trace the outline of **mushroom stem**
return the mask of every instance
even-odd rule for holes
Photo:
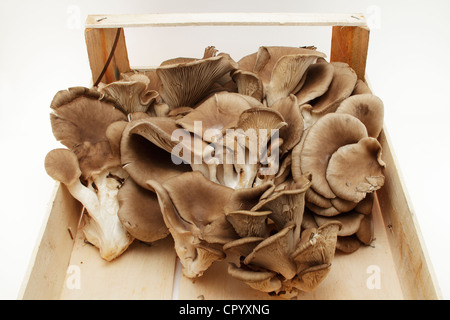
[[[83,204],[88,212],[88,216],[85,216],[86,223],[83,227],[83,231],[88,241],[99,248],[101,257],[106,260],[110,261],[117,257],[125,251],[131,243],[133,239],[120,222],[118,215],[119,205],[117,195],[120,185],[116,179],[110,177],[110,170],[105,170],[92,180],[97,189],[97,193],[87,187],[83,186],[79,181],[69,186],[68,187],[71,194]]]

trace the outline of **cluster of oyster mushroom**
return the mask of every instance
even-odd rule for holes
[[[49,175],[66,186],[69,191],[85,208],[82,227],[86,240],[97,247],[103,259],[110,261],[123,254],[133,241],[153,242],[171,235],[185,276],[191,278],[199,277],[216,261],[229,258],[228,274],[257,290],[288,298],[295,296],[301,291],[313,291],[329,273],[336,249],[349,253],[373,241],[372,211],[373,193],[384,184],[384,163],[381,159],[381,147],[377,139],[383,125],[383,104],[345,63],[327,62],[324,54],[314,48],[264,47],[236,62],[226,53],[218,53],[214,47],[207,47],[202,59],[178,58],[166,61],[151,71],[132,71],[121,75],[121,80],[93,88],[76,87],[58,92],[51,103],[51,124],[55,138],[66,147],[50,151],[44,162]]]

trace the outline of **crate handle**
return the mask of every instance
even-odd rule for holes
[[[85,35],[88,54],[93,80],[99,79],[107,84],[120,79],[120,74],[131,70],[123,31],[116,31],[130,27],[164,27],[197,26],[332,26],[332,32],[330,60],[348,63],[355,71],[359,79],[365,80],[365,72],[369,39],[369,30],[365,17],[361,14],[326,14],[302,13],[172,13],[154,14],[91,15],[87,17],[85,25]],[[120,38],[115,39],[118,33]],[[114,42],[116,46],[113,51]]]

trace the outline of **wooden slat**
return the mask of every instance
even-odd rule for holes
[[[332,29],[332,36],[330,61],[335,61],[348,63],[355,71],[359,79],[364,80],[369,41],[369,30],[367,27],[353,26],[334,26]]]
[[[86,20],[85,24],[86,28],[109,28],[132,27],[161,27],[184,26],[366,26],[366,20],[362,14],[325,14],[303,13],[167,13],[163,14],[134,14],[112,15],[89,15]]]
[[[441,293],[430,262],[417,220],[414,211],[407,194],[391,145],[390,141],[385,128],[384,128],[379,138],[383,151],[382,157],[386,164],[385,178],[386,177],[384,186],[378,192],[381,210],[384,219],[389,241],[393,252],[393,257],[404,294],[406,299],[442,299]]]
[[[29,300],[58,299],[62,290],[74,240],[72,239],[77,233],[78,222],[81,214],[82,207],[79,202],[74,199],[64,185],[57,184],[56,182],[54,196],[50,203],[50,208],[47,219],[36,248],[33,254],[30,268],[25,277],[23,286],[19,295],[19,299]]]
[[[119,28],[119,29],[85,29],[85,36],[89,61],[91,69],[93,82],[95,82],[100,75],[105,65],[114,43],[117,31],[118,30],[121,32],[117,46],[114,52],[114,55],[101,81],[105,83],[110,83],[120,79],[120,73],[130,71],[130,67],[123,29]]]
[[[84,236],[81,231],[75,243],[69,265],[78,272],[79,280],[78,287],[71,285],[64,285],[60,299],[64,300],[83,299],[119,299],[123,300],[134,299],[171,299],[176,258],[173,241],[170,236],[151,245],[145,244],[139,241],[134,241],[122,255],[114,260],[109,262],[102,259],[97,248],[84,242]],[[65,283],[69,283],[74,274],[68,273]]]

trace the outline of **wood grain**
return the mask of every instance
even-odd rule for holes
[[[354,69],[357,75],[358,79],[365,80],[365,73],[369,41],[369,30],[367,27],[351,26],[333,26],[332,31],[330,61],[344,62]]]
[[[85,30],[85,38],[88,55],[92,76],[93,84],[97,80],[103,69],[113,46],[116,34],[118,29],[117,28],[107,29],[91,29],[89,28]],[[130,71],[130,67],[128,58],[128,54],[125,41],[124,30],[119,27],[120,33],[119,40],[112,59],[101,81],[105,83],[110,83],[120,79],[120,74],[124,72]]]

